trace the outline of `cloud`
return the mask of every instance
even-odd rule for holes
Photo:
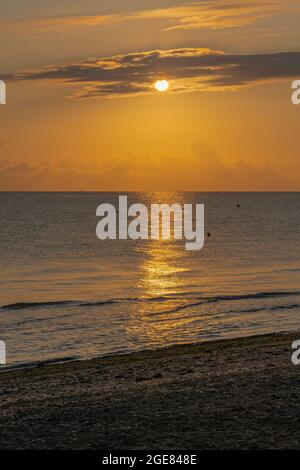
[[[254,22],[260,19],[271,15],[278,14],[283,11],[288,12],[290,8],[295,6],[295,0],[287,0],[284,2],[277,0],[234,0],[231,2],[224,0],[201,0],[203,1],[185,2],[166,7],[147,9],[141,9],[137,11],[108,14],[42,18],[13,21],[6,20],[2,22],[2,27],[14,25],[22,29],[26,29],[42,31],[49,29],[66,29],[85,26],[96,26],[124,22],[150,20],[162,20],[166,23],[163,27],[166,31],[177,30],[202,29],[222,29],[243,26]]]
[[[4,177],[14,176],[19,175],[23,177],[27,175],[31,175],[37,171],[37,168],[25,162],[22,162],[11,165],[9,164],[8,160],[2,160],[1,176]]]
[[[5,158],[1,158],[0,156],[0,170],[3,169],[5,169],[9,164],[9,160]]]
[[[133,14],[131,18],[138,19],[164,19],[168,20],[172,23],[166,27],[167,31],[175,30],[202,29],[221,29],[242,26],[256,21],[261,18],[277,13],[282,10],[282,3],[275,0],[259,1],[236,1],[230,2],[222,0],[215,0],[213,1],[201,1],[189,3],[174,7],[151,10]]]
[[[57,66],[50,66],[42,69],[13,74],[4,76],[3,79],[20,81],[29,80],[53,80],[69,84],[77,84],[79,88],[72,98],[86,98],[132,96],[139,94],[154,93],[153,83],[159,78],[167,78],[170,82],[170,92],[221,91],[254,85],[267,81],[273,81],[300,76],[300,52],[291,52],[256,54],[232,54],[201,48],[183,48],[167,50],[155,50],[143,52],[123,54],[98,59],[94,58],[86,61]]]
[[[30,165],[24,161],[14,162],[9,162],[0,169],[0,190],[24,190],[75,191],[79,190],[102,191],[238,191],[286,191],[291,190],[298,191],[300,187],[300,180],[295,170],[295,177],[291,177],[275,167],[262,160],[259,165],[241,160],[229,165],[206,146],[205,142],[199,141],[197,145],[180,156],[170,154],[156,155],[127,153],[118,157],[106,157],[92,161],[71,157],[66,157],[59,161],[48,164],[39,163]]]

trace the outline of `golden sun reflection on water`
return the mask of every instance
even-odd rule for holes
[[[172,241],[160,240],[149,242],[144,250],[145,255],[145,259],[140,267],[141,277],[138,285],[143,301],[132,307],[130,314],[130,319],[126,327],[127,331],[133,338],[133,343],[137,343],[142,342],[150,347],[160,347],[176,341],[176,337],[181,335],[179,331],[189,320],[172,311],[184,300],[175,296],[183,291],[183,280],[181,276],[190,269],[182,265],[182,248],[179,244]],[[150,302],[146,299],[153,299]],[[164,297],[168,297],[167,301]]]
[[[183,332],[186,324],[190,322],[189,318],[176,311],[176,307],[187,302],[180,294],[185,290],[186,280],[191,269],[189,261],[190,252],[185,251],[183,241],[176,241],[172,238],[167,240],[161,238],[157,240],[150,240],[139,247],[142,255],[142,262],[137,268],[140,274],[139,282],[137,286],[141,302],[132,306],[129,320],[125,327],[132,340],[132,346],[142,343],[147,347],[160,347],[184,340]],[[167,204],[171,205],[175,203],[184,204],[186,195],[179,193],[156,193],[143,194],[143,202],[147,205],[154,203]]]
[[[162,240],[150,242],[145,252],[147,256],[141,267],[141,272],[142,276],[139,283],[139,287],[145,297],[157,297],[175,293],[180,291],[181,283],[178,275],[188,270],[188,269],[177,265],[182,255],[179,251],[178,245],[169,241]]]

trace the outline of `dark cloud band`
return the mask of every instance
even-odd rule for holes
[[[84,62],[74,63],[56,67],[48,67],[44,69],[9,75],[3,78],[14,80],[54,80],[81,85],[80,91],[74,96],[81,98],[108,96],[126,96],[153,92],[153,82],[160,78],[168,78],[172,83],[171,90],[183,92],[228,89],[251,85],[264,81],[269,81],[300,76],[300,52],[289,52],[245,55],[237,54],[227,54],[222,52],[199,48],[182,48],[184,49],[158,50],[119,55],[97,59],[90,59]]]

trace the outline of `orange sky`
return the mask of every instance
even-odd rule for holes
[[[300,108],[291,104],[291,83],[296,78],[300,79],[300,51],[298,54],[300,9],[300,1],[255,0],[232,2],[217,0],[183,2],[174,0],[113,0],[109,1],[49,0],[37,3],[32,0],[13,0],[2,8],[0,26],[0,79],[7,81],[7,104],[0,107],[0,190],[200,190],[300,190],[300,168],[297,140]],[[170,89],[163,94],[154,89],[155,80],[162,78],[169,79]]]

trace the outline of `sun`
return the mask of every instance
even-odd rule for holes
[[[155,87],[157,91],[162,92],[164,92],[168,90],[169,86],[169,82],[166,80],[157,80],[155,83]]]

